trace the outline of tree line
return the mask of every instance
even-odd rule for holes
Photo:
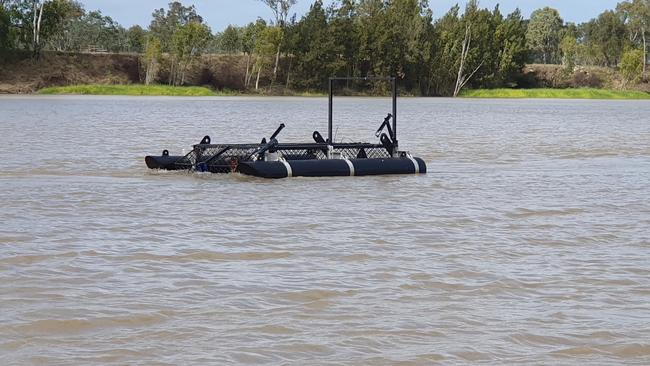
[[[148,27],[134,26],[127,29],[99,11],[88,11],[78,2],[71,0],[0,0],[0,51],[14,49],[31,51],[36,59],[43,50],[74,52],[98,50],[109,52],[131,52],[141,54],[146,68],[146,82],[156,82],[161,63],[165,58],[171,65],[169,82],[175,85],[184,85],[187,69],[205,54],[236,54],[245,57],[246,71],[243,76],[245,88],[282,87],[301,90],[325,90],[329,76],[396,75],[405,89],[421,95],[455,95],[464,87],[481,88],[522,86],[522,69],[526,63],[563,64],[569,73],[578,65],[618,67],[629,82],[637,82],[645,75],[647,59],[647,38],[650,22],[650,0],[624,0],[614,9],[605,11],[596,18],[581,24],[565,22],[557,10],[547,7],[535,11],[526,20],[519,10],[504,15],[498,6],[492,9],[481,8],[476,0],[470,0],[463,9],[457,5],[435,20],[428,0],[339,0],[327,6],[320,0],[314,1],[308,13],[301,17],[288,17],[296,0],[260,0],[270,8],[274,18],[267,21],[261,18],[244,26],[230,26],[214,34],[193,6],[185,6],[179,2],[171,2],[167,9],[155,9]]]

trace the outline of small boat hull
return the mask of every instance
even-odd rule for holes
[[[190,161],[184,156],[177,156],[164,155],[160,156],[145,156],[145,163],[149,169],[176,170],[186,170],[192,166]]]
[[[419,158],[402,158],[360,159],[295,160],[291,161],[249,161],[239,163],[237,170],[242,174],[265,178],[312,177],[357,176],[412,174],[426,174],[427,168],[425,162]]]

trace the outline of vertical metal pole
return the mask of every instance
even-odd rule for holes
[[[328,119],[328,140],[329,144],[333,144],[333,135],[332,137],[333,129],[333,80],[331,77],[329,80],[329,98]]]
[[[394,141],[396,146],[398,141],[397,138],[397,82],[395,77],[393,77],[391,81],[392,81],[392,100],[393,122],[393,132],[394,136],[392,136],[392,140]]]

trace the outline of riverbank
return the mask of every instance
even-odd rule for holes
[[[231,92],[217,92],[205,87],[178,87],[162,85],[76,85],[72,86],[50,87],[39,90],[38,94],[51,95],[113,95],[136,96],[206,96],[229,95],[238,95],[237,93]]]
[[[18,53],[0,56],[0,94],[32,94],[51,87],[65,87],[81,85],[106,86],[121,85],[141,86],[144,80],[145,71],[139,54],[104,54],[44,52],[40,60],[32,59],[29,53]],[[631,97],[625,91],[613,97],[609,91],[623,89],[624,83],[616,69],[597,67],[577,67],[572,74],[560,65],[527,65],[522,72],[522,78],[516,83],[517,90],[535,90],[533,95],[518,96],[522,98],[531,97],[562,98],[639,99],[639,94]],[[255,90],[255,80],[251,83],[243,83],[247,78],[247,59],[244,55],[205,55],[190,65],[186,75],[186,86],[203,87],[213,91],[213,95],[263,95],[286,96],[326,96],[326,89],[305,91],[286,88],[286,75],[279,74],[276,82],[272,82],[272,68],[266,68],[260,76],[259,89]],[[188,95],[165,90],[156,92],[132,90],[118,92],[113,89],[109,91],[97,90],[86,90],[74,92],[62,91],[66,93],[124,95]],[[160,85],[169,85],[169,61],[164,57],[156,82]],[[627,87],[631,90],[650,92],[650,82],[644,81]],[[572,92],[568,96],[562,89],[580,90],[589,87],[599,93]],[[420,90],[401,90],[400,95],[419,96]],[[363,90],[337,91],[351,95],[363,95]],[[560,90],[559,94],[542,92],[538,87]],[[510,94],[502,93],[486,97],[514,97]],[[510,91],[507,93],[520,93],[520,91]],[[204,90],[200,95],[208,95]]]
[[[55,87],[50,87],[39,90],[37,94],[50,95],[114,95],[137,96],[225,96],[260,95],[275,95],[271,94],[246,93],[227,90],[216,91],[209,88],[192,86],[184,87],[178,87],[163,85],[143,85],[139,84],[121,85],[103,85],[93,84],[91,85],[79,85]],[[555,89],[543,88],[541,89],[498,89],[466,90],[461,93],[461,98],[523,99],[529,98],[534,99],[594,99],[637,100],[650,99],[650,93],[638,91],[625,91],[587,88],[571,89]],[[296,96],[311,97],[326,96],[321,93],[313,93],[285,91],[282,96]]]
[[[536,99],[613,99],[621,100],[626,99],[635,100],[650,99],[650,93],[639,91],[580,88],[554,89],[545,88],[537,89],[494,89],[466,90],[461,93],[461,97],[466,98],[482,98],[505,99],[523,99],[527,98]]]
[[[48,95],[111,95],[134,96],[190,96],[194,97],[209,96],[287,96],[310,97],[325,97],[327,94],[315,92],[298,92],[290,90],[285,90],[281,93],[243,92],[224,89],[225,90],[214,90],[207,87],[187,86],[147,85],[138,84],[116,85],[105,85],[94,84],[90,85],[76,85],[44,88],[36,92],[37,94]]]

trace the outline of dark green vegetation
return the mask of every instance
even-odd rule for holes
[[[526,20],[519,11],[503,15],[499,8],[483,9],[473,0],[463,9],[455,6],[439,19],[433,19],[428,0],[341,0],[328,7],[320,0],[315,0],[309,12],[299,19],[289,16],[295,0],[260,0],[271,8],[275,18],[268,22],[260,19],[243,27],[231,26],[214,34],[194,8],[172,1],[167,9],[155,9],[149,27],[136,26],[126,29],[98,11],[86,11],[79,2],[69,0],[0,0],[0,59],[11,54],[29,52],[35,61],[27,66],[37,68],[44,52],[89,53],[132,53],[140,55],[136,77],[129,77],[129,81],[147,84],[190,85],[207,85],[217,89],[225,88],[264,93],[284,94],[288,91],[325,91],[328,76],[398,75],[403,90],[412,95],[457,95],[464,89],[501,88],[528,88],[546,85],[525,72],[525,64],[561,64],[564,71],[548,87],[595,87],[647,89],[646,72],[648,26],[650,22],[650,0],[630,0],[621,2],[617,7],[584,24],[565,23],[557,11],[547,7],[536,11]],[[206,64],[207,54],[232,55],[233,65],[217,69],[229,73],[228,77],[214,74],[215,68]],[[579,69],[601,67],[616,71],[616,76],[605,80],[600,77],[606,73],[587,73],[589,77],[581,78]],[[64,75],[39,81],[38,85],[66,85],[71,79]],[[385,86],[375,84],[376,92],[384,91]]]

